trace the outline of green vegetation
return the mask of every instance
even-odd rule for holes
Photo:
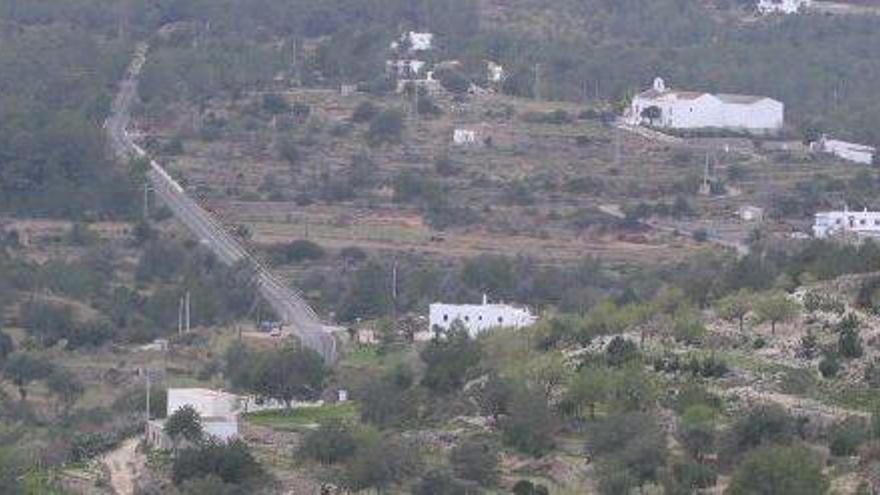
[[[351,402],[339,405],[334,404],[315,407],[310,406],[297,408],[290,411],[266,411],[254,413],[250,413],[246,416],[248,421],[264,426],[268,426],[279,429],[299,429],[306,428],[332,421],[348,421],[358,417],[359,409],[356,403]]]

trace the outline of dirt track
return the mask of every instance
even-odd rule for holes
[[[102,463],[109,469],[110,475],[110,484],[114,492],[118,495],[129,495],[134,493],[135,484],[138,474],[142,472],[145,466],[146,460],[144,455],[137,452],[137,447],[140,441],[137,437],[125,441],[116,449],[105,455],[102,459]]]

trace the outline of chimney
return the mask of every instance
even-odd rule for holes
[[[482,303],[484,306],[488,304],[488,297],[486,293],[484,293],[483,296],[483,301]]]

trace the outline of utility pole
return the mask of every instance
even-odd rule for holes
[[[397,316],[398,278],[398,264],[396,258],[392,265],[392,285],[391,289],[392,305],[392,318],[396,330],[397,324]]]
[[[184,303],[184,299],[182,296],[179,301],[178,314],[178,335],[183,335],[183,323]]]
[[[535,72],[534,91],[535,100],[540,101],[542,98],[542,89],[541,64],[536,62],[534,72]]]
[[[619,168],[621,161],[622,150],[621,135],[621,131],[619,127],[615,127],[614,132],[614,166]]]
[[[150,185],[148,181],[144,183],[144,208],[143,215],[145,221],[149,219],[149,199]]]
[[[191,302],[190,291],[187,291],[185,296],[186,304],[186,332],[189,333],[191,329]]]
[[[146,381],[146,421],[149,422],[151,417],[150,410],[150,400],[151,380],[150,371],[148,368],[144,368],[145,375]]]

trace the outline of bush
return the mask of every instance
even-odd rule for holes
[[[828,444],[832,455],[839,456],[852,456],[856,454],[859,448],[869,436],[867,424],[862,419],[853,417],[842,421],[834,425],[830,430],[828,434]]]
[[[500,460],[498,452],[493,445],[483,441],[467,440],[454,448],[450,454],[450,460],[457,478],[476,482],[485,486],[491,486],[496,482],[498,466]]]
[[[804,447],[789,447],[771,446],[757,449],[749,453],[736,470],[726,493],[730,495],[774,494],[787,495],[823,495],[828,492],[829,484],[822,471],[822,465],[813,452]]]
[[[471,85],[471,81],[460,71],[451,69],[438,71],[437,78],[442,86],[448,91],[452,93],[459,94],[467,93]]]
[[[636,344],[635,343],[620,336],[615,336],[606,347],[606,361],[609,366],[616,367],[620,367],[635,360],[639,359],[640,355]]]
[[[551,112],[529,112],[522,115],[522,120],[529,123],[546,124],[556,124],[558,125],[571,123],[575,120],[573,118],[569,113],[564,110],[559,109]]]
[[[261,475],[262,471],[246,443],[240,440],[234,440],[227,443],[210,442],[180,451],[174,461],[172,467],[172,479],[177,486],[188,480],[210,476],[215,476],[219,478],[225,483],[238,484]]]
[[[841,367],[839,360],[836,354],[832,353],[826,353],[820,361],[818,365],[818,368],[823,378],[830,379],[836,377]]]
[[[278,263],[299,263],[305,261],[317,260],[323,258],[326,254],[325,250],[315,242],[308,240],[297,240],[288,244],[272,249],[272,259]]]
[[[513,487],[512,491],[514,495],[549,495],[550,493],[548,488],[543,485],[536,485],[532,482],[528,480],[519,480]]]
[[[404,128],[404,116],[401,111],[393,109],[389,109],[381,112],[372,119],[367,134],[367,142],[372,146],[379,146],[385,144],[393,144],[401,141]]]
[[[542,393],[531,394],[526,391],[520,391],[514,396],[510,409],[510,413],[501,423],[503,440],[508,445],[524,453],[536,456],[540,456],[552,449],[555,445],[554,435],[556,430],[556,419]]]
[[[678,486],[686,489],[688,494],[693,490],[707,489],[716,485],[718,475],[712,467],[705,465],[689,461],[675,463],[672,469],[674,478]]]
[[[778,406],[758,406],[736,421],[729,432],[728,447],[733,455],[739,455],[753,448],[770,443],[781,444],[791,443],[797,437],[796,421],[785,410]]]
[[[350,428],[340,421],[334,421],[322,425],[317,429],[306,434],[298,451],[300,456],[328,465],[332,465],[353,456],[357,447],[357,442]]]
[[[264,94],[262,101],[262,106],[265,111],[273,115],[279,115],[290,111],[290,106],[283,97],[274,93],[269,94]]]
[[[357,123],[364,123],[369,122],[379,114],[380,108],[370,101],[363,101],[355,109],[352,114],[351,121]]]

